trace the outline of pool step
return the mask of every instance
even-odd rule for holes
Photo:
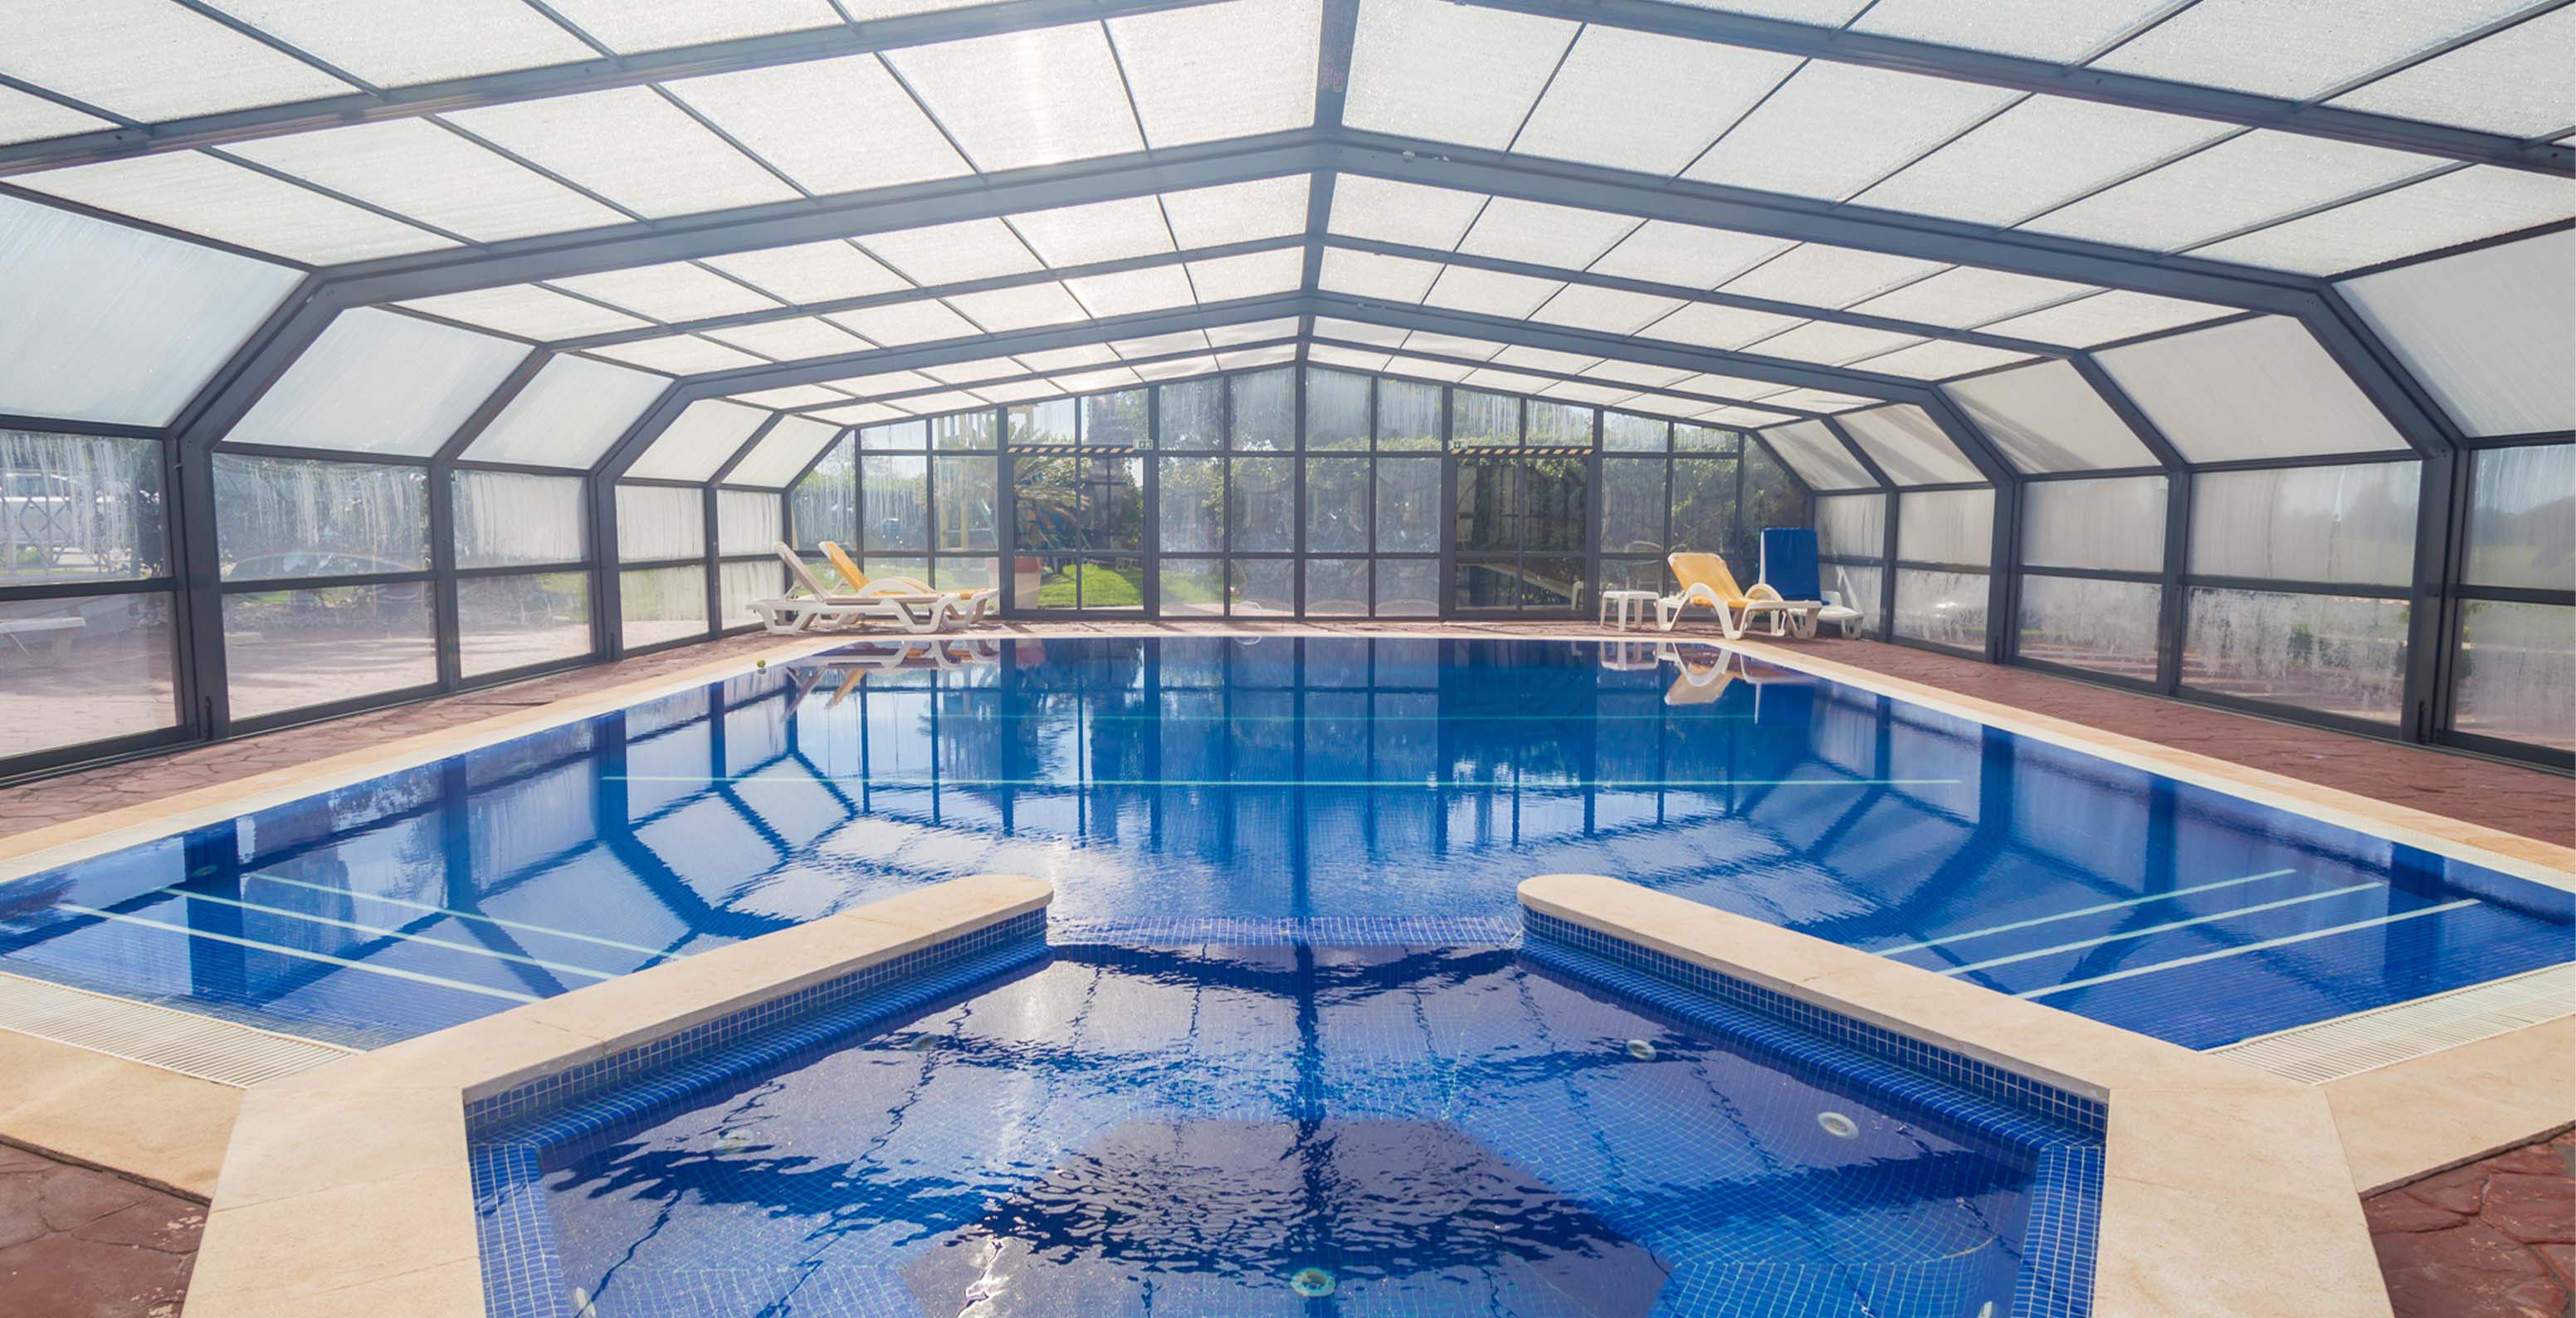
[[[2576,1013],[2576,964],[2561,964],[2482,984],[2253,1038],[2209,1051],[2288,1078],[2316,1085]]]
[[[349,1049],[171,1009],[102,995],[0,971],[0,1028],[121,1058],[234,1087],[243,1087],[307,1070],[352,1054]]]

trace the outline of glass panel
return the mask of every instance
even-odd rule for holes
[[[2561,444],[2475,452],[2472,456],[2472,486],[2463,581],[2476,585],[2561,590],[2576,588],[2576,446]]]
[[[568,354],[552,358],[461,453],[463,460],[578,468],[592,467],[672,383],[669,379]]]
[[[1237,450],[1286,450],[1295,446],[1295,372],[1291,369],[1273,369],[1232,377],[1229,382],[1232,413],[1231,447]]]
[[[2558,606],[2468,600],[2464,605],[2453,728],[2458,731],[2564,750],[2576,750],[2576,609]]]
[[[1451,391],[1451,443],[1456,446],[1488,444],[1517,444],[1520,440],[1520,399],[1509,396],[1461,388]]]
[[[1671,423],[1663,419],[1616,412],[1604,413],[1602,425],[1602,448],[1614,452],[1662,452],[1670,446]]]
[[[943,552],[998,549],[997,473],[998,461],[990,457],[942,457],[934,460],[937,548]]]
[[[416,583],[228,594],[221,601],[231,718],[238,721],[432,684],[437,680],[430,585]]]
[[[1223,382],[1215,378],[1159,386],[1159,420],[1161,432],[1156,441],[1163,450],[1211,450],[1221,447],[1223,428]]]
[[[158,441],[0,430],[0,587],[83,581],[138,580],[165,574],[167,530]]]
[[[1082,442],[1087,446],[1129,448],[1152,448],[1152,438],[1148,421],[1148,393],[1143,388],[1087,397],[1081,401],[1083,420]]]
[[[796,546],[810,549],[826,539],[846,545],[857,541],[857,525],[854,440],[847,438],[838,441],[790,493],[790,527]]]
[[[1233,552],[1288,552],[1294,549],[1294,490],[1295,460],[1287,457],[1234,458],[1229,492],[1231,548]]]
[[[2302,325],[2285,317],[2267,316],[2107,350],[2097,360],[2186,460],[2198,463],[2283,456],[2403,450],[2407,443]]]
[[[1306,372],[1307,387],[1305,444],[1308,449],[1363,449],[1369,447],[1370,421],[1370,378],[1363,375],[1309,368]]]
[[[1569,445],[1588,449],[1593,447],[1594,408],[1531,399],[1527,409],[1527,443],[1531,445]]]
[[[2021,582],[2018,652],[2021,658],[2070,666],[2145,682],[2155,680],[2162,587],[2156,584],[2025,575]]]
[[[1659,593],[1670,593],[1665,563],[1660,559],[1640,559],[1630,560],[1604,559],[1600,566],[1603,590],[1650,590]]]
[[[719,490],[717,496],[719,554],[727,556],[770,553],[781,540],[782,502],[776,495],[764,492]]]
[[[1313,458],[1306,459],[1307,553],[1366,553],[1370,547],[1370,460],[1366,458]]]
[[[1671,551],[1714,552],[1734,558],[1750,572],[1754,560],[1745,547],[1754,542],[1757,528],[1739,525],[1737,517],[1735,461],[1727,459],[1675,459],[1672,465]]]
[[[1732,453],[1740,450],[1742,437],[1739,432],[1683,422],[1674,422],[1674,446],[1677,450],[1692,452],[1719,452]]]
[[[1101,458],[1083,459],[1084,484],[1082,514],[1085,547],[1135,552],[1144,548],[1143,458]],[[1141,582],[1141,570],[1120,566],[1118,570]]]
[[[1308,616],[1368,616],[1369,565],[1365,559],[1316,559],[1305,561],[1305,607]]]
[[[1885,557],[1885,525],[1886,495],[1847,495],[1815,499],[1814,520],[1818,536],[1820,557],[1878,559]]]
[[[2196,576],[2224,576],[2318,583],[2406,584],[2410,576],[2415,546],[2419,464],[2408,462],[2205,473],[2193,479],[2189,571]]]
[[[689,404],[623,474],[629,478],[699,482],[709,480],[774,414],[765,410],[718,399],[704,399]]]
[[[482,568],[524,564],[576,563],[588,560],[587,511],[583,481],[573,477],[551,477],[509,472],[458,470],[451,475],[456,565],[460,568]]]
[[[1077,442],[1078,407],[1074,399],[1059,399],[1035,404],[1015,406],[1008,409],[1008,444],[1013,447],[1069,446]]]
[[[1375,617],[1436,617],[1439,613],[1439,564],[1436,560],[1419,559],[1415,560],[1381,560],[1374,564],[1376,592]]]
[[[2567,367],[2576,356],[2576,301],[2566,294],[2576,283],[2576,231],[2562,231],[2345,281],[2340,288],[2463,429],[2475,436],[2515,435],[2576,429],[2576,372]]]
[[[750,607],[752,601],[779,598],[785,586],[783,567],[774,557],[761,561],[726,562],[718,565],[720,629],[731,629],[759,622],[760,618]],[[917,565],[909,571],[898,571],[890,564],[873,570],[879,575],[920,575],[927,565]]]
[[[1013,462],[1017,524],[1014,544],[1025,554],[1080,548],[1079,509],[1076,462],[1071,457],[1014,458]]]
[[[1741,508],[1736,533],[1742,538],[1728,552],[1752,557],[1758,553],[1758,531],[1765,528],[1805,526],[1809,523],[1808,499],[1779,464],[1757,449],[1749,447],[1743,453]]]
[[[1222,615],[1225,605],[1225,564],[1217,559],[1166,559],[1159,562],[1160,611],[1163,616]]]
[[[2033,567],[2063,567],[2155,572],[2163,571],[2167,492],[2166,477],[2031,482],[2024,487],[2022,534],[2024,563]]]
[[[1884,569],[1846,564],[1823,564],[1822,577],[1827,601],[1857,610],[1862,615],[1856,630],[1862,635],[1875,635],[1880,627]]]
[[[1898,569],[1894,633],[1899,636],[1962,649],[1979,649],[1984,645],[1990,585],[1986,574]]]
[[[1296,564],[1288,560],[1235,560],[1228,565],[1231,594],[1230,613],[1235,617],[1258,616],[1287,616],[1294,613]]]
[[[0,305],[22,310],[0,318],[0,413],[151,426],[166,425],[293,288],[299,276],[291,269],[8,196],[0,196]],[[23,314],[29,308],[57,308],[55,314]]]
[[[707,579],[702,567],[682,566],[620,573],[621,636],[629,649],[701,636],[708,631]]]
[[[1521,586],[1519,604],[1523,609],[1548,612],[1581,612],[1588,597],[1584,560],[1576,557],[1531,557],[1523,558],[1519,566]]]
[[[1159,548],[1166,553],[1219,553],[1223,551],[1224,517],[1223,458],[1158,458]]]
[[[458,581],[461,673],[468,677],[587,656],[592,648],[586,573],[568,572],[531,575],[469,578]]]
[[[1376,430],[1378,449],[1411,451],[1436,450],[1441,446],[1441,389],[1438,385],[1409,381],[1379,379]]]
[[[616,491],[618,557],[623,563],[703,557],[706,552],[704,494],[700,489],[620,484]]]
[[[863,551],[869,555],[891,552],[922,553],[929,549],[929,458],[922,456],[894,456],[866,454],[860,460]]]
[[[462,330],[396,312],[364,307],[343,311],[226,436],[226,442],[425,456],[445,444],[529,351],[525,345]]]
[[[1761,436],[1783,460],[1790,464],[1810,488],[1819,490],[1877,488],[1879,484],[1822,421],[1803,421],[1762,430]]]
[[[1989,489],[1904,494],[1900,497],[1898,558],[1913,562],[1984,566],[1991,563],[1995,493]]]
[[[1088,558],[1078,565],[1080,576],[1080,607],[1085,610],[1138,611],[1142,608],[1145,578],[1142,560],[1134,558]]]
[[[1666,478],[1667,462],[1661,458],[1631,459],[1605,458],[1602,463],[1601,553],[1656,555],[1665,553]]]
[[[219,558],[224,581],[417,572],[429,568],[425,467],[261,458],[218,453],[212,455]]]
[[[917,419],[863,427],[857,433],[858,446],[864,451],[918,451],[928,448],[929,426],[927,421]]]
[[[836,426],[797,415],[782,418],[724,478],[724,484],[775,489],[785,486],[836,437]]]
[[[1583,458],[1557,457],[1529,460],[1522,484],[1522,525],[1525,549],[1580,552],[1585,549],[1590,529],[1590,479],[1587,461]]]
[[[1985,478],[1923,409],[1909,404],[1843,413],[1837,419],[1847,434],[1874,460],[1892,483],[1902,486],[1975,482]]]
[[[943,557],[933,561],[931,582],[939,589],[992,589],[998,584],[999,560],[991,557]]]
[[[2408,607],[2404,601],[2194,587],[2187,596],[2182,681],[2188,688],[2381,723],[2396,723],[2401,709]]]
[[[80,743],[136,735],[175,725],[173,596],[155,593],[0,602],[0,711],[0,761]]]
[[[1495,457],[1462,456],[1456,460],[1455,547],[1462,552],[1509,552],[1520,548],[1518,487],[1524,466],[1516,460]]]
[[[1376,470],[1375,518],[1376,548],[1379,553],[1433,553],[1439,550],[1441,471],[1440,458],[1380,458]]]
[[[988,409],[947,415],[931,419],[929,423],[933,447],[940,450],[972,450],[989,451],[995,448],[995,413]]]
[[[2054,361],[1954,381],[1941,386],[2020,471],[2055,472],[2158,465],[2152,453],[2072,364]]]

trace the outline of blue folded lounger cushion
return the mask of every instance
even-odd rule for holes
[[[1805,528],[1771,528],[1761,531],[1761,581],[1774,589],[1782,599],[1790,601],[1815,601],[1822,599],[1819,573],[1817,543],[1814,530]]]

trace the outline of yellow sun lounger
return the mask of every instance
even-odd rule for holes
[[[782,543],[774,548],[803,594],[792,591],[784,597],[751,601],[750,607],[760,615],[767,630],[780,634],[801,634],[838,630],[866,620],[890,621],[908,633],[920,634],[944,631],[963,624],[967,616],[967,603],[944,594],[882,590],[863,595],[829,593],[794,549]]]
[[[978,624],[998,599],[998,591],[990,588],[941,590],[912,577],[893,576],[870,578],[837,542],[825,541],[818,546],[856,596],[864,598],[883,594],[941,595],[957,601],[966,626]]]
[[[1670,632],[1689,608],[1702,607],[1712,610],[1727,639],[1741,639],[1755,616],[1768,617],[1773,635],[1785,635],[1794,629],[1806,634],[1812,627],[1811,617],[1821,604],[1785,601],[1767,585],[1757,584],[1749,590],[1740,587],[1720,556],[1701,552],[1676,552],[1666,559],[1682,589],[1657,601],[1658,627]]]

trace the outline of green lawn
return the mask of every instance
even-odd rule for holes
[[[1043,608],[1086,608],[1138,607],[1142,602],[1140,572],[1122,572],[1097,564],[1078,564],[1067,569],[1050,573],[1041,583],[1036,604]],[[1080,592],[1077,600],[1077,579]]]

